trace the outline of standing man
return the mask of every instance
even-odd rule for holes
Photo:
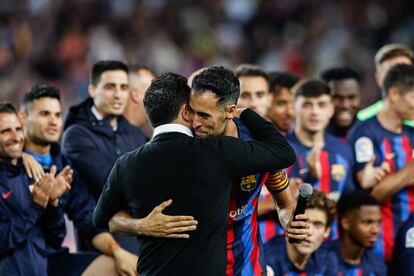
[[[157,203],[172,197],[174,204],[170,209],[171,213],[191,213],[199,220],[198,227],[190,239],[158,239],[143,237],[141,255],[138,266],[139,274],[163,275],[167,273],[171,275],[224,275],[226,262],[225,250],[227,225],[222,222],[226,220],[232,178],[238,178],[259,171],[264,171],[283,167],[294,161],[294,154],[283,137],[272,125],[250,110],[243,111],[240,118],[248,125],[259,142],[243,142],[232,138],[220,136],[207,139],[193,139],[191,131],[191,114],[187,105],[190,93],[186,78],[168,72],[156,79],[147,91],[144,98],[144,106],[152,125],[155,126],[154,138],[151,142],[121,158],[114,167],[95,210],[94,221],[99,226],[105,226],[116,212],[126,208],[130,209],[134,217],[145,217]],[[224,109],[225,116],[230,118],[234,116],[235,108]],[[232,89],[238,90],[237,79],[231,73],[229,81],[236,84]],[[231,99],[227,98],[224,104]],[[163,173],[154,173],[155,170]]]
[[[295,275],[303,273],[307,275],[328,275],[337,276],[337,262],[335,257],[326,249],[321,246],[325,238],[329,237],[330,227],[336,216],[335,203],[327,198],[325,194],[315,189],[308,201],[305,213],[309,216],[310,226],[309,235],[300,243],[290,244],[286,238],[281,236],[275,237],[265,244],[265,256],[268,267],[269,275],[281,276],[288,275]]]
[[[129,66],[129,81],[130,91],[128,101],[123,114],[130,124],[138,128],[148,137],[152,136],[153,129],[150,124],[145,113],[143,104],[143,100],[144,94],[147,89],[151,83],[155,76],[154,72],[149,68],[145,66],[135,64]]]
[[[133,126],[122,116],[129,97],[128,67],[120,61],[99,61],[93,65],[91,72],[89,90],[90,97],[80,104],[70,108],[65,123],[62,141],[62,150],[64,154],[71,162],[92,195],[97,200],[100,194],[111,169],[119,157],[125,153],[133,150],[146,142],[145,134]],[[136,239],[120,236],[116,236],[117,241],[125,248],[130,251],[136,253],[138,247]],[[86,239],[80,237],[81,243]],[[81,244],[81,248],[85,248],[85,244]]]
[[[298,77],[288,72],[269,72],[268,76],[270,92],[272,95],[272,103],[269,109],[268,109],[266,117],[285,135],[289,133],[293,128],[295,115],[293,105],[293,95],[291,88],[299,81]],[[259,224],[262,242],[265,243],[276,235],[284,235],[284,229],[278,221],[275,204],[271,195],[265,187],[261,190],[258,206]],[[291,188],[299,187],[302,181],[298,178],[295,179],[289,178],[289,184]]]
[[[73,221],[78,233],[82,236],[88,238],[94,249],[107,256],[89,252],[85,253],[69,255],[67,251],[60,246],[53,250],[50,250],[48,258],[55,274],[65,274],[68,267],[79,270],[70,272],[74,274],[80,274],[86,272],[100,274],[116,274],[115,265],[119,274],[135,275],[137,257],[120,247],[111,234],[102,230],[95,228],[92,221],[92,216],[95,203],[93,199],[89,194],[86,187],[75,170],[70,191],[65,192],[60,198],[59,206],[63,213],[67,214],[69,219]],[[65,167],[71,165],[61,153],[58,143],[62,133],[63,123],[59,89],[46,85],[33,86],[24,96],[19,116],[24,126],[25,144],[24,151],[33,156],[48,173],[53,165],[57,167],[58,172],[62,171]]]
[[[299,81],[299,77],[296,76],[289,72],[275,72],[277,71],[268,73],[269,87],[270,94],[272,94],[272,102],[270,107],[267,112],[267,118],[275,124],[285,135],[289,133],[293,128],[294,121],[295,117],[293,105],[293,95],[291,90],[294,85]]]
[[[287,135],[288,140],[295,150],[298,161],[289,169],[290,177],[301,178],[303,182],[310,183],[318,189],[327,194],[330,199],[337,201],[342,194],[353,189],[352,172],[352,153],[350,147],[345,143],[325,131],[330,119],[333,115],[334,111],[330,89],[325,83],[317,80],[305,80],[300,82],[293,88],[294,92],[294,105],[296,116],[294,131]]]
[[[337,207],[340,226],[340,237],[339,241],[332,241],[326,246],[332,250],[337,258],[338,266],[338,271],[343,275],[365,275],[386,276],[386,267],[383,260],[374,254],[371,250],[378,239],[380,231],[381,219],[381,213],[378,201],[367,193],[362,191],[355,191],[346,195],[339,200]]]
[[[269,92],[268,75],[262,70],[258,66],[249,64],[243,64],[238,66],[235,70],[236,75],[240,82],[240,96],[237,103],[238,106],[244,108],[250,108],[262,116],[266,116],[267,111],[271,104],[272,100],[272,96]]]
[[[381,203],[382,221],[380,238],[375,247],[376,252],[385,258],[387,262],[391,261],[394,239],[399,226],[408,218],[410,212],[414,211],[414,189],[412,184],[414,180],[414,162],[412,158],[414,142],[414,129],[403,124],[403,120],[414,120],[414,65],[398,64],[391,68],[385,77],[383,86],[384,104],[381,111],[378,115],[355,126],[349,136],[349,140],[354,149],[356,177],[362,188],[367,189]]]
[[[232,186],[228,215],[227,246],[227,275],[258,275],[266,269],[258,224],[257,211],[259,193],[264,184],[268,187],[277,202],[278,213],[283,226],[287,229],[288,235],[307,232],[307,227],[306,223],[301,229],[295,229],[286,226],[296,203],[288,186],[288,181],[284,173],[267,174],[257,173],[242,178],[239,182],[235,181]],[[228,110],[234,110],[240,93],[238,81],[233,72],[223,67],[211,67],[196,75],[193,80],[190,101],[190,106],[194,112],[192,127],[197,136],[204,138],[210,136],[225,135],[238,138],[244,141],[250,141],[255,139],[242,121],[229,115]],[[114,231],[119,231],[134,235],[143,233],[139,230],[141,221],[148,221],[148,218],[132,220],[116,216],[111,220]],[[143,234],[152,235],[151,231],[147,231]],[[188,227],[190,221],[183,226]],[[159,213],[155,214],[159,217]]]
[[[321,73],[321,78],[329,85],[334,105],[334,114],[328,126],[327,131],[333,135],[345,140],[348,132],[355,123],[357,119],[356,114],[360,107],[360,101],[361,97],[360,92],[360,75],[352,69],[347,67],[335,67],[326,70]]]
[[[412,50],[408,46],[401,44],[393,43],[391,44],[387,44],[379,49],[375,56],[375,66],[376,70],[375,77],[377,84],[382,90],[385,76],[390,68],[397,64],[413,64],[414,54]],[[364,121],[377,115],[381,110],[383,106],[383,100],[380,100],[368,107],[358,112],[357,116],[360,121]],[[410,126],[414,126],[414,123],[406,121]]]
[[[296,85],[293,89],[294,93],[294,105],[296,116],[294,131],[287,135],[287,139],[295,150],[297,158],[297,162],[288,170],[290,178],[300,178],[303,182],[308,183],[326,194],[332,200],[337,201],[341,195],[354,189],[352,169],[353,165],[352,152],[348,144],[329,134],[325,130],[333,114],[334,110],[329,86],[323,82],[316,80],[303,80]],[[331,239],[337,238],[337,222],[335,221],[331,228]]]

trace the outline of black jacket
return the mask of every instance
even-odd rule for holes
[[[88,98],[79,105],[71,107],[65,121],[64,132],[62,140],[62,150],[64,154],[72,163],[75,168],[83,179],[92,195],[97,199],[99,196],[111,169],[117,159],[126,152],[134,150],[146,142],[145,135],[137,128],[133,127],[122,115],[118,119],[118,129],[114,131],[107,118],[100,121],[92,114],[91,109],[93,102],[93,98]]]
[[[295,154],[281,133],[271,124],[249,109],[242,113],[241,118],[258,141],[244,142],[234,138],[221,136],[199,139],[177,132],[166,133],[155,136],[153,140],[135,151],[127,154],[117,161],[109,177],[94,213],[94,223],[99,227],[105,227],[114,213],[123,209],[130,209],[134,217],[145,217],[158,203],[172,198],[173,202],[166,212],[171,215],[193,215],[199,222],[197,230],[190,233],[190,239],[167,239],[143,237],[138,267],[139,275],[225,275],[226,263],[226,246],[227,214],[232,180],[246,175],[289,167],[295,160]]]

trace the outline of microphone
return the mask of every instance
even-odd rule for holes
[[[299,191],[299,195],[296,207],[294,212],[293,219],[292,221],[296,221],[295,217],[300,214],[304,214],[309,199],[313,192],[313,189],[311,185],[307,183],[305,183],[300,186]],[[290,244],[295,243],[299,243],[302,241],[294,238],[289,238],[288,240]]]

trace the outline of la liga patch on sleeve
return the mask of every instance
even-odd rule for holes
[[[414,227],[410,228],[406,233],[405,244],[405,248],[414,248]]]
[[[370,160],[374,154],[374,152],[373,143],[371,139],[367,137],[361,137],[356,140],[354,148],[355,148],[356,160],[359,163],[364,163],[370,161]]]

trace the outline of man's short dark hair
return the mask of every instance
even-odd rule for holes
[[[34,101],[38,99],[49,97],[47,98],[52,98],[57,99],[60,103],[60,96],[59,89],[55,87],[51,86],[47,84],[37,84],[39,85],[34,85],[23,97],[22,102],[22,106],[21,106],[26,112],[27,110],[29,105],[31,105],[33,101]]]
[[[397,87],[400,93],[403,94],[414,90],[414,65],[402,64],[397,64],[390,69],[385,76],[383,88],[386,96],[390,88],[393,87]]]
[[[379,206],[379,202],[372,196],[366,192],[362,191],[354,191],[349,193],[342,196],[339,200],[337,204],[337,209],[338,215],[340,218],[347,214],[350,211],[358,209],[362,206]]]
[[[302,80],[297,83],[292,89],[293,95],[294,95],[294,99],[296,99],[300,96],[307,98],[314,98],[319,97],[323,95],[330,95],[330,89],[328,85],[324,82],[319,80]]]
[[[331,200],[322,192],[318,190],[314,189],[312,194],[308,201],[306,209],[315,209],[320,210],[326,213],[327,218],[327,222],[326,227],[330,227],[333,221],[335,220],[336,216],[336,211],[335,202]]]
[[[149,71],[152,75],[156,76],[157,75],[152,69],[147,66],[142,64],[135,63],[133,64],[128,65],[128,69],[130,73],[138,72],[142,70]]]
[[[219,105],[236,104],[238,99],[240,95],[240,87],[238,78],[235,75],[232,70],[226,68],[221,66],[214,66],[206,69],[194,77],[191,90],[193,94],[196,94],[212,92],[217,96]]]
[[[104,61],[99,61],[95,63],[92,67],[91,73],[90,76],[90,81],[93,86],[97,86],[100,81],[101,76],[105,71],[114,70],[120,70],[125,71],[128,75],[128,66],[124,63],[122,61],[112,60],[102,60]]]
[[[9,102],[5,101],[1,102],[0,103],[0,113],[4,113],[15,114],[17,115],[17,111],[15,107]]]
[[[378,71],[378,69],[382,62],[395,57],[404,56],[408,58],[412,61],[413,61],[414,57],[413,51],[407,46],[402,44],[394,43],[390,44],[387,44],[380,48],[377,52],[375,56],[375,64]]]
[[[290,91],[290,90],[300,79],[299,77],[289,72],[285,71],[273,71],[266,74],[268,75],[269,89],[270,92],[275,93],[279,91],[280,89],[285,88]]]
[[[267,82],[268,80],[268,76],[265,71],[262,70],[259,66],[251,64],[241,64],[235,68],[235,73],[237,78],[244,77],[263,77]]]
[[[187,78],[178,74],[170,73],[164,73],[153,81],[145,93],[143,101],[146,113],[153,127],[156,127],[160,125],[170,123],[178,117],[182,105],[188,103],[190,95],[190,88],[187,84]]]
[[[358,83],[361,81],[361,77],[359,73],[351,68],[347,67],[333,67],[323,71],[320,75],[322,80],[328,83],[331,81],[336,81],[348,79],[353,79],[357,81]]]

